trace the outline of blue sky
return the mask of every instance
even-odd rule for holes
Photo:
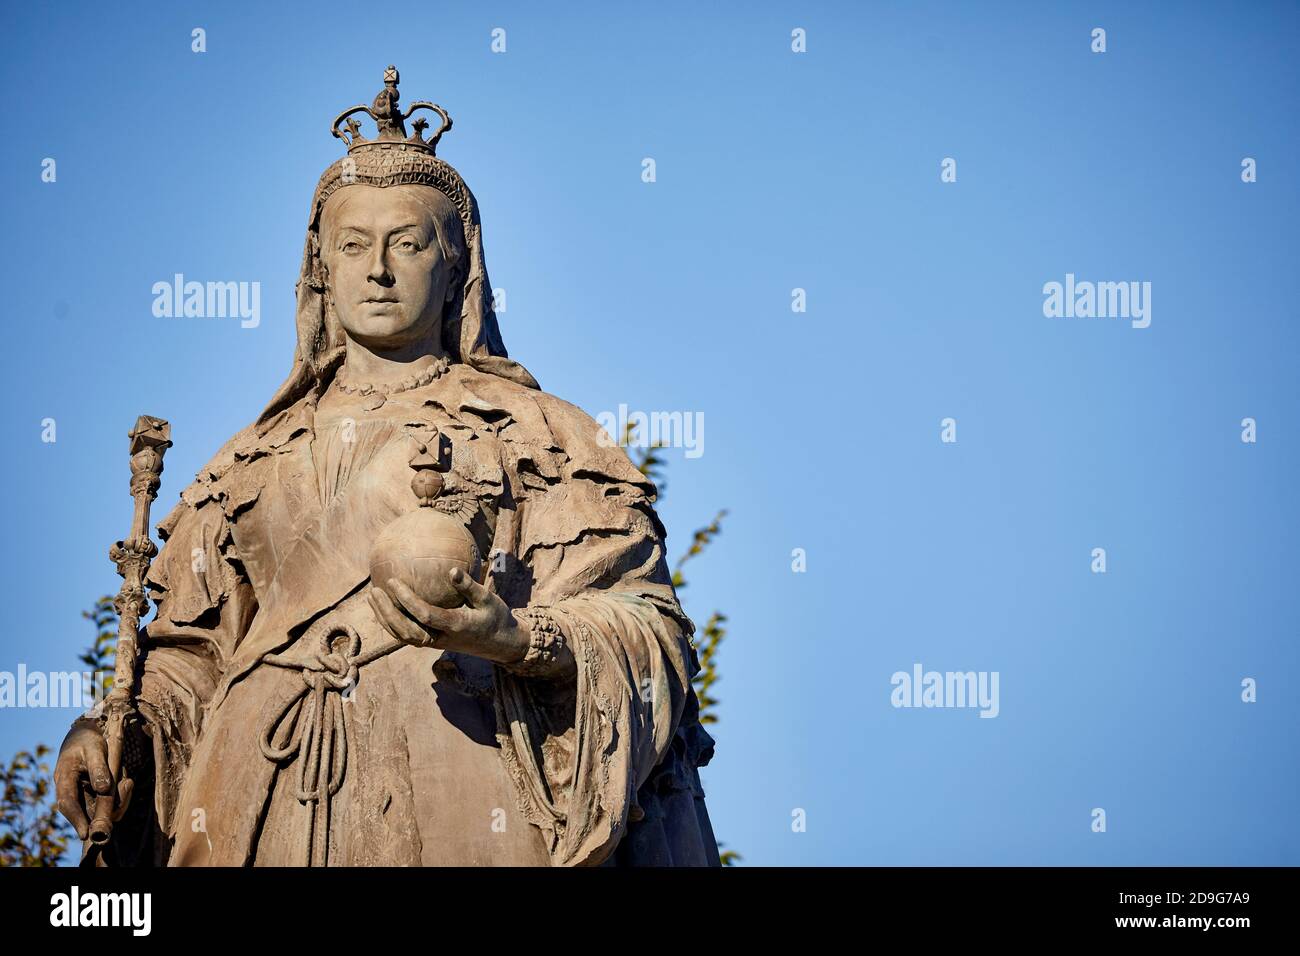
[[[327,130],[337,111],[372,98],[390,61],[401,68],[403,100],[433,99],[456,119],[439,150],[479,196],[491,282],[507,291],[503,338],[546,388],[595,414],[619,408],[703,413],[704,454],[671,450],[662,512],[673,554],[722,506],[730,510],[720,540],[692,566],[683,601],[698,621],[724,610],[717,758],[704,775],[717,834],[753,864],[1300,864],[1297,794],[1297,419],[1297,9],[1294,4],[959,4],[894,1],[848,4],[392,4],[384,18],[349,3],[66,4],[5,9],[1,65],[10,108],[0,159],[8,242],[0,266],[8,307],[3,423],[8,536],[3,565],[9,624],[0,640],[0,670],[68,670],[92,634],[78,612],[119,585],[106,549],[128,529],[125,433],[142,411],[174,423],[157,518],[219,444],[256,415],[288,369],[293,346],[292,297],[312,186],[341,148]],[[179,272],[192,279],[261,282],[261,323],[153,317],[151,286]],[[999,672],[1001,713],[891,707],[891,675],[919,663],[929,670]],[[1151,282],[1151,324],[1043,315],[1044,283],[1079,280]],[[0,709],[0,754],[61,738],[74,711]],[[957,182],[940,182],[941,160],[957,160]],[[207,53],[191,52],[192,28],[206,29]],[[1258,182],[1242,183],[1242,158],[1256,159]],[[1240,441],[1244,417],[1257,420],[1258,442]],[[1244,677],[1258,681],[1258,702],[1241,702]],[[1107,52],[1090,52],[1093,28],[1106,29]],[[792,29],[806,29],[807,53],[791,52]],[[952,417],[958,441],[940,442],[940,420]],[[57,160],[57,182],[41,182],[43,158]],[[1106,809],[1107,832],[1092,833],[1092,809]],[[492,29],[506,30],[506,53],[490,51]],[[1090,570],[1096,547],[1107,549],[1107,573]],[[57,421],[57,442],[41,441],[43,419]],[[794,288],[806,289],[807,312],[791,311]],[[805,549],[807,571],[791,571],[793,549]]]

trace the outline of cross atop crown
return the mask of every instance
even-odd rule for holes
[[[352,107],[339,114],[332,125],[332,135],[345,141],[349,153],[358,149],[379,146],[409,148],[433,154],[442,135],[452,128],[452,120],[446,111],[438,105],[424,101],[416,101],[404,113],[400,110],[398,86],[400,78],[397,68],[390,64],[384,72],[384,87],[376,96],[370,106],[360,105]],[[421,116],[412,123],[412,133],[408,136],[405,122],[419,109],[436,113],[442,121],[436,132],[426,139],[423,134],[430,124]],[[376,122],[376,135],[372,138],[367,138],[361,134],[361,125],[355,114],[364,113]]]

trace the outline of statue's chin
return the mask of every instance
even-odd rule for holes
[[[409,334],[389,333],[382,331],[359,331],[348,331],[348,337],[355,343],[363,347],[368,351],[377,355],[408,352],[411,347],[419,342],[421,337]]]
[[[370,311],[370,305],[358,315],[350,317],[344,324],[344,330],[352,340],[372,351],[379,352],[405,349],[432,336],[433,329],[426,327],[438,324],[409,320],[396,305],[382,310]]]
[[[359,333],[369,336],[388,336],[410,331],[414,323],[409,321],[399,303],[393,303],[364,304],[358,309],[358,313],[351,323]]]

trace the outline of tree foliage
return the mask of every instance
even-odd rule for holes
[[[42,867],[59,865],[74,831],[54,806],[51,769],[48,759],[51,749],[40,743],[32,751],[19,751],[0,773],[0,782],[3,786],[3,796],[0,800],[0,866]]]
[[[82,612],[82,617],[91,621],[96,629],[96,636],[91,646],[79,656],[78,660],[88,668],[92,674],[103,675],[102,691],[107,692],[112,686],[117,637],[117,616],[112,597],[104,596],[97,600],[91,610]]]

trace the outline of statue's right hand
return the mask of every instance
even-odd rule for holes
[[[90,824],[82,800],[82,792],[88,788],[98,795],[107,795],[113,792],[112,778],[108,766],[106,744],[98,721],[83,718],[74,722],[61,746],[54,772],[55,794],[59,811],[67,818],[83,841],[87,839]]]

